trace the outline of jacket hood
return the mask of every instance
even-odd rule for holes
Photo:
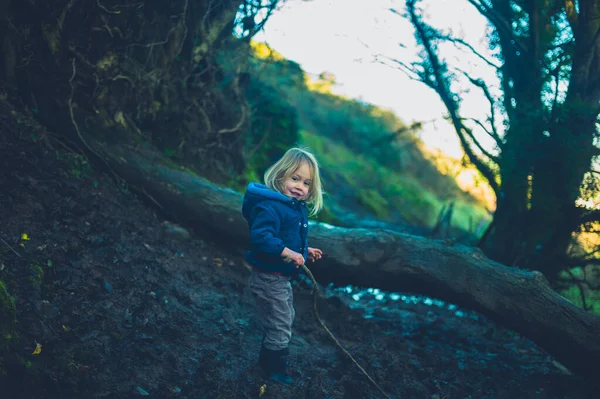
[[[264,200],[274,200],[279,201],[285,203],[290,203],[293,201],[291,199],[276,191],[269,189],[266,185],[252,182],[248,184],[245,196],[243,202],[242,213],[247,218],[251,210],[256,204]]]

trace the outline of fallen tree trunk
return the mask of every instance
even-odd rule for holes
[[[309,233],[311,245],[322,249],[325,257],[319,262],[309,266],[320,283],[350,284],[393,291],[405,291],[427,295],[479,311],[493,320],[526,336],[543,348],[569,369],[579,374],[590,377],[600,369],[600,318],[575,306],[553,290],[541,273],[507,267],[488,259],[477,249],[385,230],[341,228],[315,222]],[[109,165],[122,177],[135,186],[168,214],[191,226],[211,232],[219,239],[239,249],[245,248],[248,238],[247,225],[241,214],[242,195],[234,191],[217,186],[191,173],[169,166],[155,153],[127,148],[97,148],[103,152]]]

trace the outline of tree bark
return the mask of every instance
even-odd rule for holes
[[[575,306],[553,290],[541,273],[507,267],[488,259],[478,249],[385,230],[340,228],[312,222],[309,237],[312,246],[322,248],[325,258],[311,266],[315,276],[321,283],[347,284],[428,295],[478,311],[495,321],[522,334],[538,344],[573,372],[590,377],[600,368],[600,318]],[[167,214],[188,226],[200,229],[229,246],[242,250],[247,246],[248,228],[241,214],[242,197],[238,192],[218,186],[194,174],[170,166],[155,153],[123,147],[111,148],[94,145],[115,172],[132,184]]]

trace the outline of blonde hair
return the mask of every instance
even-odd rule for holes
[[[311,209],[310,215],[316,215],[323,207],[323,195],[318,163],[314,155],[305,149],[299,148],[291,148],[274,164],[268,168],[264,175],[265,185],[272,190],[280,192],[284,192],[283,182],[297,170],[303,162],[307,162],[311,170],[312,177],[306,201],[310,205]]]

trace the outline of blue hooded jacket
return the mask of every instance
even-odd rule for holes
[[[250,246],[245,259],[254,267],[267,272],[277,272],[290,277],[298,271],[293,263],[284,263],[281,253],[285,247],[301,254],[307,259],[308,253],[308,211],[305,201],[289,198],[276,191],[270,190],[267,186],[257,183],[249,183],[243,202],[242,212],[248,223],[250,231]]]

